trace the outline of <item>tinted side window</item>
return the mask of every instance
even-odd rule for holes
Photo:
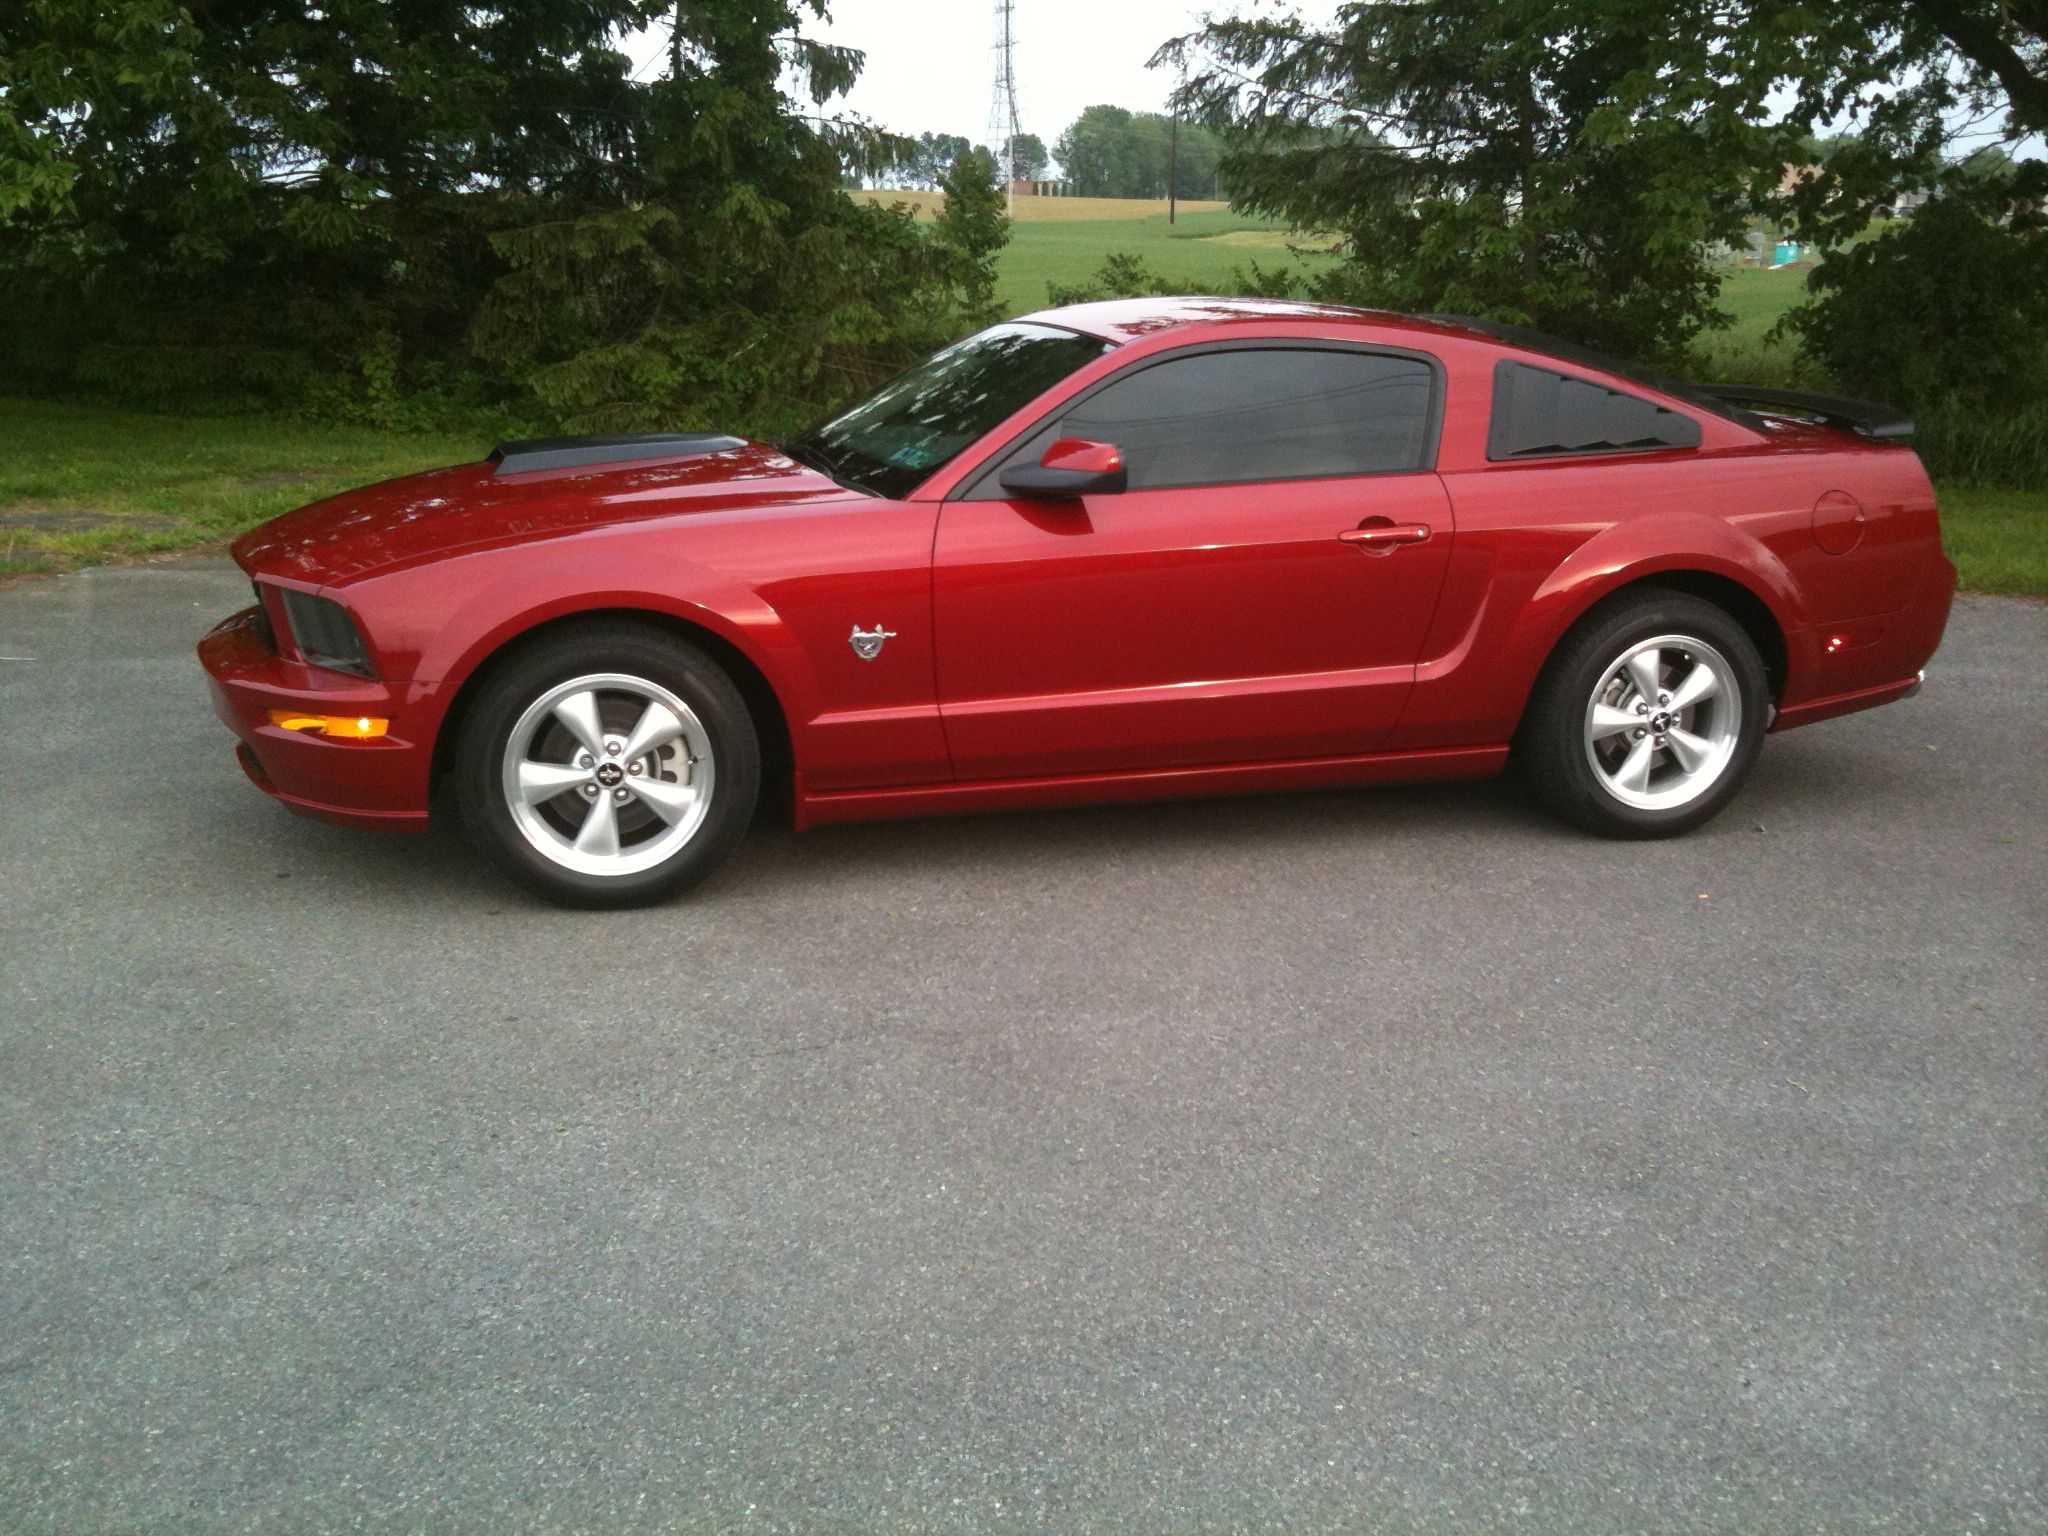
[[[1123,451],[1132,490],[1420,470],[1434,423],[1434,378],[1430,366],[1416,358],[1354,351],[1276,348],[1216,351],[1169,359],[1115,380],[1036,432],[1007,462],[1034,462],[1057,437],[1081,437],[1113,442]]]
[[[1504,361],[1496,365],[1487,453],[1492,460],[1679,447],[1697,447],[1701,441],[1700,425],[1692,418],[1629,394],[1529,365]]]

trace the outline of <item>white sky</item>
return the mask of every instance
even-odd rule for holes
[[[1014,0],[1015,65],[1022,127],[1051,145],[1085,107],[1103,102],[1136,110],[1162,110],[1174,83],[1166,70],[1148,70],[1145,63],[1163,41],[1198,27],[1202,14],[1274,14],[1289,8],[1322,18],[1334,10],[1334,0],[1312,0],[1298,7],[1262,0]],[[820,40],[860,49],[867,54],[862,77],[841,105],[899,133],[952,132],[979,143],[987,136],[994,72],[995,0],[830,0],[831,25],[805,29]],[[666,30],[658,28],[629,42],[627,52],[644,65],[666,49]]]

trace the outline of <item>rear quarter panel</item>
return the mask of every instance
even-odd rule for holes
[[[1439,465],[1457,519],[1453,556],[1397,745],[1409,747],[1495,743],[1511,737],[1541,666],[1567,630],[1597,602],[1632,582],[1662,574],[1697,571],[1738,583],[1765,605],[1784,637],[1787,663],[1780,701],[1788,704],[1907,677],[1926,659],[1908,657],[1924,624],[1899,623],[1896,641],[1836,655],[1826,652],[1824,634],[1853,620],[1892,615],[1920,603],[1943,570],[1932,487],[1911,450],[1865,442],[1844,433],[1805,426],[1762,432],[1692,409],[1704,437],[1700,449],[1489,463],[1484,438],[1498,348],[1449,347],[1445,430]],[[1831,492],[1851,497],[1863,516],[1852,548],[1830,555],[1815,535],[1815,505]]]

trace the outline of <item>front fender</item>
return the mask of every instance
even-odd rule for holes
[[[714,568],[662,549],[658,562],[626,562],[607,541],[564,541],[542,546],[483,552],[351,583],[345,601],[365,618],[386,676],[411,678],[411,694],[424,706],[435,707],[436,725],[462,686],[497,651],[539,625],[585,613],[627,610],[658,614],[701,628],[733,647],[762,674],[792,720],[807,719],[818,710],[819,687],[810,658],[783,615],[758,592]],[[620,580],[622,571],[659,571],[660,585]]]

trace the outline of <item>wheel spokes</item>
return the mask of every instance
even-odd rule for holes
[[[697,799],[697,792],[692,786],[647,778],[630,779],[628,785],[632,793],[647,805],[669,825],[674,825],[691,810]]]
[[[1626,668],[1636,692],[1653,707],[1658,706],[1661,687],[1661,651],[1653,649],[1639,652],[1627,659]]]
[[[1641,716],[1605,704],[1595,704],[1593,708],[1590,735],[1593,740],[1600,740],[1635,729],[1643,723]]]
[[[616,856],[620,847],[613,799],[609,793],[600,793],[592,803],[574,843],[575,849],[581,853],[602,856]]]
[[[584,751],[588,752],[594,761],[604,759],[604,733],[596,696],[593,692],[586,691],[568,696],[554,707],[553,715],[575,738]]]
[[[1673,690],[1668,708],[1676,713],[1716,695],[1720,690],[1720,681],[1712,669],[1703,663],[1695,663],[1692,670]]]
[[[1635,742],[1628,755],[1614,776],[1614,781],[1621,787],[1633,793],[1643,793],[1647,790],[1652,762],[1656,749],[1652,740],[1646,737]]]
[[[555,764],[525,760],[518,765],[517,774],[520,794],[525,804],[534,805],[589,782],[591,777],[589,770],[564,764]]]
[[[683,735],[685,727],[675,713],[660,701],[649,701],[619,754],[624,761],[631,762]]]
[[[1710,758],[1713,748],[1708,740],[1682,729],[1674,727],[1667,731],[1665,741],[1679,767],[1689,774],[1697,772]]]

